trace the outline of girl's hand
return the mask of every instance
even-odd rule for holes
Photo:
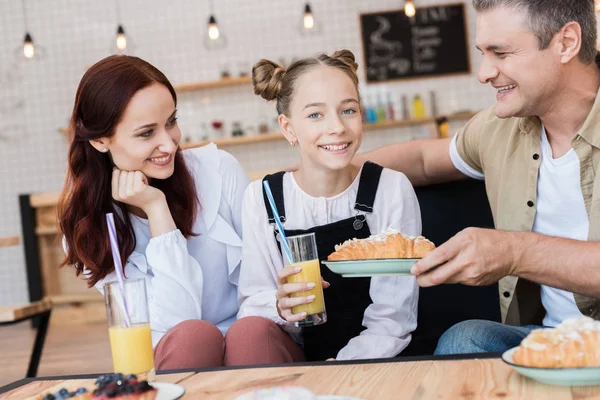
[[[287,278],[292,275],[294,275],[301,271],[301,267],[294,265],[289,265],[278,272],[278,289],[276,293],[277,303],[277,309],[280,316],[282,318],[289,322],[295,322],[300,321],[306,317],[306,312],[295,314],[292,312],[292,308],[299,305],[311,303],[314,299],[314,295],[297,297],[290,297],[291,293],[304,292],[312,289],[316,286],[314,282],[293,283],[287,283]],[[322,280],[322,285],[324,289],[331,285],[327,282]]]
[[[112,176],[112,195],[113,199],[141,209],[148,214],[150,209],[159,204],[166,202],[165,196],[163,192],[149,185],[147,177],[141,171],[125,171],[114,168]]]

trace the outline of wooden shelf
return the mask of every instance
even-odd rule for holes
[[[251,84],[252,80],[251,76],[242,76],[244,77],[239,77],[223,78],[218,80],[194,83],[184,84],[174,86],[175,92],[186,92],[207,89],[235,86],[247,84]]]
[[[20,243],[20,237],[18,236],[10,236],[6,237],[0,237],[0,247],[9,247],[18,246]]]
[[[50,227],[40,227],[35,230],[36,235],[45,235],[43,236],[52,235],[56,235],[60,232],[59,231],[58,227],[52,226]]]
[[[92,288],[90,293],[84,294],[72,294],[54,295],[50,297],[53,303],[57,305],[64,304],[79,303],[100,302],[104,302],[104,298],[101,293]]]
[[[30,197],[30,203],[33,208],[37,208],[49,206],[55,206],[57,203],[60,196],[60,192],[54,192],[50,193],[42,193],[32,194]]]
[[[363,124],[363,131],[370,131],[389,128],[400,127],[421,126],[435,123],[437,118],[445,117],[450,121],[469,119],[477,113],[468,111],[453,114],[445,116],[428,117],[405,120],[388,121],[372,124]],[[210,143],[214,143],[220,147],[274,141],[283,139],[282,133],[262,133],[260,134],[253,134],[249,136],[234,137],[214,140],[208,140],[186,143],[181,146],[184,148],[189,148],[200,147]]]
[[[363,128],[365,131],[389,128],[394,127],[405,127],[425,125],[434,123],[437,118],[445,117],[450,121],[469,119],[474,116],[477,112],[466,111],[444,116],[428,117],[403,120],[388,121],[372,124],[364,124]],[[226,146],[261,142],[278,140],[282,137],[281,133],[263,133],[250,136],[235,137],[213,140],[208,140],[188,143],[181,146],[184,148],[199,147],[207,144],[213,142],[219,146]],[[59,132],[64,135],[68,134],[68,128],[60,128]],[[194,89],[185,89],[189,91]]]

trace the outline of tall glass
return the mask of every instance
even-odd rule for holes
[[[287,278],[288,283],[304,283],[315,282],[315,287],[310,290],[291,294],[291,297],[297,297],[314,295],[315,299],[311,303],[299,305],[292,308],[294,314],[305,312],[307,315],[305,319],[295,323],[296,326],[301,327],[320,325],[327,321],[320,268],[314,232],[309,234],[287,237],[287,241],[292,255],[292,264],[303,268],[300,272]]]
[[[145,279],[137,279],[133,280],[125,280],[124,287],[124,297],[129,317],[127,322],[120,286],[118,282],[108,283],[104,285],[105,302],[109,327],[109,334],[114,371],[120,373],[137,375],[142,379],[153,381],[155,376],[154,360],[151,331],[149,322],[149,313]]]

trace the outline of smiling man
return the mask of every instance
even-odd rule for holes
[[[415,185],[465,178],[484,179],[497,230],[471,228],[464,230],[429,254],[412,268],[421,286],[454,283],[485,285],[500,281],[501,307],[504,324],[487,321],[466,321],[454,326],[443,335],[436,350],[437,354],[502,351],[517,345],[535,327],[556,325],[568,318],[586,315],[600,320],[600,231],[600,133],[600,101],[598,97],[600,78],[596,46],[596,19],[593,0],[472,0],[477,13],[476,45],[483,55],[477,78],[497,91],[495,106],[478,114],[452,139],[416,141],[391,145],[357,157],[358,161],[370,160],[405,173]]]

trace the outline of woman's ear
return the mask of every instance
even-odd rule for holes
[[[94,148],[100,152],[105,153],[109,151],[108,147],[109,143],[108,139],[104,138],[102,138],[98,139],[90,140],[89,142]]]
[[[293,148],[298,142],[296,135],[288,117],[284,114],[279,114],[278,120],[281,131],[286,139]]]

